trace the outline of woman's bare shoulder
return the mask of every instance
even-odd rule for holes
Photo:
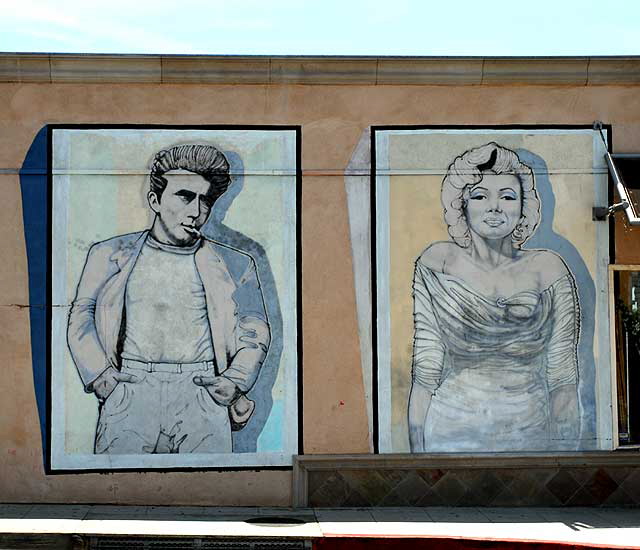
[[[530,262],[529,269],[533,269],[539,273],[541,283],[543,287],[549,286],[561,278],[570,273],[569,269],[560,255],[553,251],[545,249],[540,250],[535,250],[527,251],[528,261]]]
[[[460,247],[451,241],[440,241],[433,243],[426,248],[418,258],[417,263],[435,272],[444,272],[446,264],[451,262],[460,252]]]

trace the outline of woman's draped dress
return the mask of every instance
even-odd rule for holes
[[[571,275],[567,273],[541,292],[523,291],[508,297],[489,298],[474,290],[468,282],[457,277],[428,269],[419,258],[416,264],[414,283],[414,334],[412,382],[423,386],[433,395],[424,427],[425,452],[550,450],[561,445],[551,439],[549,392],[566,384],[578,384],[577,348],[579,313],[575,284]]]

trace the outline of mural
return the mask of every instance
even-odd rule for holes
[[[52,315],[52,468],[175,467],[192,466],[211,467],[290,464],[290,455],[296,453],[296,387],[290,384],[297,376],[296,331],[296,131],[201,130],[85,130],[57,128],[53,130],[53,302],[69,304],[65,323],[61,311]],[[81,208],[82,198],[93,190],[120,204],[122,211],[96,231],[98,211],[90,218]],[[78,384],[94,401],[91,420],[80,419],[68,404],[73,393],[68,366],[75,366]],[[135,159],[136,149],[129,151],[125,144],[139,137],[143,155],[157,145],[141,178],[118,165]],[[97,167],[90,155],[98,147],[110,148],[111,163]],[[140,216],[140,205],[130,210],[132,187],[147,213]],[[144,222],[135,220],[134,213],[149,221],[145,229],[129,231]],[[283,251],[281,239],[294,245]],[[292,310],[281,308],[281,303],[294,305]],[[263,216],[255,216],[258,203]],[[243,232],[228,231],[234,225]],[[253,232],[260,240],[247,238]],[[262,195],[264,203],[253,202]]]
[[[598,400],[610,399],[604,380],[596,380],[594,361],[594,280],[599,277],[596,258],[598,237],[594,222],[585,232],[584,219],[565,220],[564,228],[588,256],[586,263],[572,242],[549,230],[554,192],[580,211],[580,202],[596,200],[595,194],[606,192],[606,172],[593,169],[593,138],[581,133],[578,143],[590,151],[577,151],[579,161],[591,163],[588,171],[571,166],[558,167],[558,187],[552,186],[545,160],[528,149],[513,147],[528,142],[546,150],[561,137],[556,134],[531,136],[478,130],[457,135],[423,135],[438,162],[433,168],[426,161],[421,171],[384,166],[389,176],[376,177],[376,230],[379,411],[381,451],[425,452],[489,452],[574,450],[610,445],[610,433],[597,438]],[[397,217],[420,181],[432,185],[438,179],[438,201],[429,202],[426,211],[404,212],[405,221]],[[383,165],[399,158],[415,163],[418,157],[405,146],[395,148],[394,136],[385,136]],[[440,226],[430,221],[432,231],[401,239],[416,216],[441,218]],[[412,265],[413,279],[409,281],[406,265],[400,278],[394,273],[400,259]],[[417,144],[417,131],[408,136]]]
[[[445,220],[452,240],[431,244],[417,260],[413,290],[414,304],[414,324],[412,382],[408,411],[410,444],[413,452],[454,449],[460,441],[475,448],[512,449],[525,444],[532,449],[549,449],[555,440],[576,439],[579,433],[577,390],[578,369],[577,352],[579,309],[574,278],[560,257],[548,250],[528,250],[520,248],[538,225],[540,205],[531,168],[520,162],[515,152],[490,143],[466,152],[455,160],[444,179],[441,192]]]

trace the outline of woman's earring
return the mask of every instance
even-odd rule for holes
[[[518,242],[522,240],[523,238],[524,229],[523,226],[523,222],[525,221],[523,217],[521,217],[521,218],[517,224],[512,232],[511,237],[513,242]]]

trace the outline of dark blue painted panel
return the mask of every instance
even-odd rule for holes
[[[47,437],[47,324],[48,217],[48,186],[47,129],[45,125],[36,135],[27,153],[20,171],[20,179],[25,237],[28,265],[30,316],[32,363],[35,395],[38,409],[44,458],[48,454]]]

